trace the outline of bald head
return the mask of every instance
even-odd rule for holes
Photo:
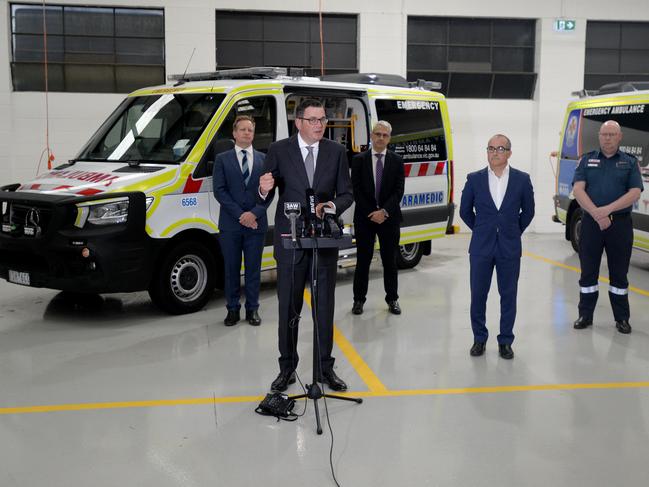
[[[603,154],[607,157],[611,157],[618,151],[622,138],[622,132],[619,123],[613,120],[608,120],[601,125],[599,132],[599,138],[600,148]]]

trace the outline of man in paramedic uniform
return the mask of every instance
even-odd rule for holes
[[[633,229],[631,215],[632,206],[639,199],[643,186],[637,159],[619,150],[622,134],[620,126],[617,122],[610,120],[602,124],[599,131],[600,149],[589,153],[582,157],[575,172],[573,183],[574,195],[584,212],[581,228],[579,253],[581,266],[579,310],[579,317],[574,323],[574,329],[583,329],[592,325],[593,315],[598,296],[598,278],[602,252],[606,250],[610,277],[609,296],[617,330],[625,335],[631,332],[627,276],[633,242]]]

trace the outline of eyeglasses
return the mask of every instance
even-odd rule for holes
[[[324,117],[320,118],[316,118],[314,117],[310,118],[298,117],[300,119],[306,121],[311,125],[314,126],[318,124],[319,123],[323,126],[327,124],[328,120],[328,119]]]
[[[372,135],[379,138],[390,138],[390,134],[388,133],[372,132]]]
[[[500,154],[510,151],[512,149],[501,146],[495,147],[493,146],[489,146],[485,149],[490,153],[494,153],[496,152]]]

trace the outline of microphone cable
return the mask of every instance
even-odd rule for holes
[[[313,353],[316,354],[318,368],[320,371],[320,387],[323,392],[322,396],[327,424],[331,437],[329,453],[329,461],[332,477],[337,487],[341,487],[336,477],[333,461],[334,435],[329,414],[326,396],[324,392],[324,380],[321,361],[320,348],[319,326],[317,309],[318,299],[317,293],[318,293],[317,275],[318,265],[318,249],[317,236],[312,236],[314,244],[313,257],[311,262],[312,282],[315,283],[315,289],[312,289],[312,305],[314,324],[314,330],[316,347]],[[332,341],[333,339],[333,329],[332,331]]]

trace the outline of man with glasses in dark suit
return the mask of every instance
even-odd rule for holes
[[[353,203],[351,183],[345,147],[324,137],[327,120],[323,106],[318,100],[308,99],[301,102],[296,111],[295,123],[298,133],[289,138],[275,142],[269,148],[259,186],[259,197],[266,202],[272,200],[275,190],[280,193],[274,222],[274,256],[277,262],[279,317],[279,374],[270,387],[274,391],[285,391],[295,380],[295,371],[298,361],[297,347],[299,318],[302,307],[305,284],[310,277],[313,257],[310,251],[283,249],[281,234],[290,234],[290,223],[284,212],[284,202],[305,202],[307,189],[312,188],[319,202],[316,207],[316,212],[321,218],[326,205],[334,210],[338,216]],[[334,300],[337,269],[338,249],[317,249],[318,265],[316,270],[317,286],[316,308],[312,297],[312,315],[317,324],[319,350],[312,351],[320,357],[317,373],[321,375],[313,379],[318,382],[325,382],[332,390],[343,391],[347,389],[345,382],[337,376],[333,369],[334,359],[331,355],[333,344],[333,328]]]

